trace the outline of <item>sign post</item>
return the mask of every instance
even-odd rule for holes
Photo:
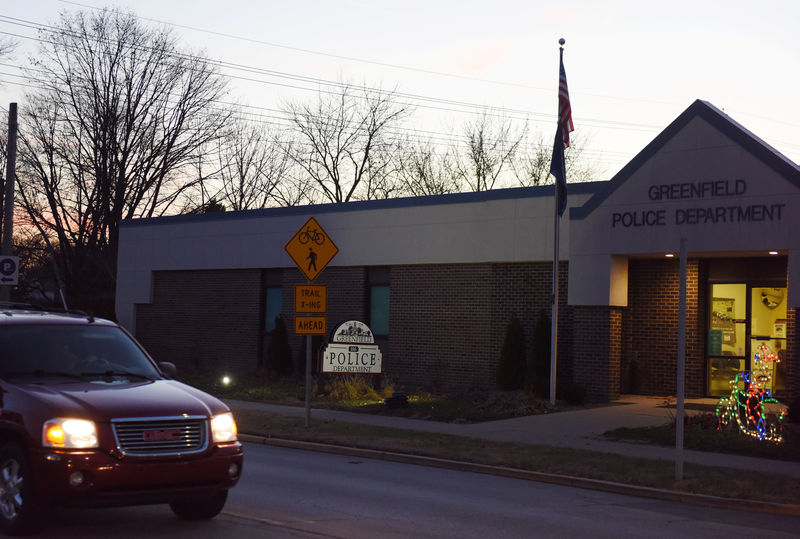
[[[687,239],[683,236],[680,240],[679,295],[678,338],[677,353],[676,416],[675,420],[676,430],[675,480],[679,481],[683,479],[684,447],[684,418],[685,414],[684,405],[685,381],[686,318],[686,298],[687,290],[686,286],[687,272]]]
[[[309,281],[308,285],[295,285],[295,334],[306,335],[305,398],[305,427],[310,428],[311,373],[312,351],[312,335],[325,335],[327,331],[327,287],[311,284],[338,252],[338,248],[317,221],[312,216],[295,234],[285,246],[285,250]],[[303,316],[296,316],[302,312]]]

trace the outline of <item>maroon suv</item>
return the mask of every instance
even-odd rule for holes
[[[169,378],[176,370],[171,363],[156,364],[127,332],[113,322],[87,316],[0,308],[0,530],[13,536],[37,530],[45,520],[41,514],[53,504],[118,505],[168,503],[176,515],[188,519],[214,518],[224,507],[228,489],[234,486],[241,475],[243,458],[234,420],[229,408],[213,396]]]

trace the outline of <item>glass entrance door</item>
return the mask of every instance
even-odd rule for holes
[[[742,282],[732,284],[711,284],[711,304],[707,345],[708,393],[714,396],[722,396],[730,393],[730,383],[738,372],[745,370],[747,361],[747,285]]]
[[[785,390],[786,365],[783,360],[786,347],[786,288],[761,287],[751,286],[745,283],[711,284],[711,305],[709,316],[707,343],[707,368],[708,394],[715,396],[729,395],[731,382],[739,371],[750,370],[758,380],[759,385],[777,395]]]
[[[759,287],[752,287],[750,297],[750,354],[751,364],[750,368],[764,388],[775,394],[780,394],[785,390],[786,374],[786,365],[785,361],[787,312],[785,298],[787,288]]]

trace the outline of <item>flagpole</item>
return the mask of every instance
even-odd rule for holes
[[[557,187],[554,194],[554,244],[553,267],[553,280],[551,297],[552,301],[551,312],[551,340],[550,363],[550,404],[555,406],[556,394],[557,345],[558,337],[558,275],[560,223],[558,193]]]
[[[551,328],[550,375],[550,382],[549,386],[550,404],[554,406],[556,401],[557,356],[558,334],[558,310],[559,292],[558,288],[559,280],[558,272],[559,260],[560,222],[563,201],[560,200],[558,178],[554,184],[554,218],[553,273],[551,300]],[[561,79],[563,64],[563,46],[565,42],[564,38],[559,38],[559,95],[561,91]],[[554,147],[555,151],[556,144],[563,144],[561,139],[563,135],[561,121],[561,99],[559,96],[559,112],[558,125]],[[564,183],[566,183],[566,173],[565,168],[561,171],[564,175]],[[563,164],[563,148],[559,156]],[[554,164],[551,161],[551,172]]]

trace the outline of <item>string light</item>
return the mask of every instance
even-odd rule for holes
[[[754,371],[741,371],[730,382],[731,392],[729,396],[721,398],[716,409],[718,420],[718,430],[728,427],[735,422],[742,433],[760,440],[779,444],[783,442],[783,422],[785,414],[785,407],[781,406],[778,400],[772,397],[767,387],[772,377],[773,366],[780,361],[778,354],[774,353],[765,343],[761,343],[754,356]]]

